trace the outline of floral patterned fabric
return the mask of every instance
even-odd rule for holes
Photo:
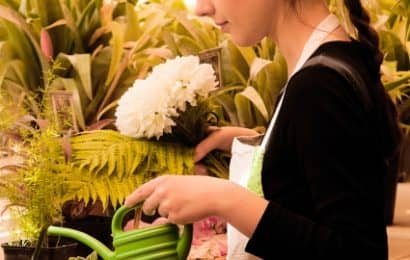
[[[226,222],[221,219],[217,217],[210,217],[201,221],[194,223],[194,232],[191,250],[188,260],[211,259],[225,259],[227,254],[226,231]]]

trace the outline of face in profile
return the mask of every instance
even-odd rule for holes
[[[271,35],[274,28],[276,20],[273,18],[278,16],[274,13],[279,11],[282,0],[196,0],[196,15],[211,17],[223,32],[230,34],[234,42],[242,46],[249,46],[257,43],[267,36]]]

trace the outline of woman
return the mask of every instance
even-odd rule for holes
[[[383,205],[384,188],[383,181],[387,172],[387,162],[397,154],[400,137],[395,111],[380,82],[379,67],[382,61],[382,55],[379,50],[377,33],[369,26],[369,17],[358,0],[344,1],[358,35],[357,40],[351,39],[344,29],[334,21],[324,1],[320,0],[198,0],[196,10],[199,15],[209,16],[240,45],[253,45],[266,36],[271,37],[287,61],[289,73],[289,80],[281,100],[276,107],[277,115],[272,133],[269,137],[263,164],[262,176],[263,198],[230,181],[204,176],[166,176],[157,178],[143,185],[127,198],[125,204],[129,206],[144,200],[143,211],[149,213],[158,210],[159,214],[178,224],[190,223],[212,215],[220,216],[250,239],[246,248],[247,252],[265,259],[387,259],[388,251]],[[224,127],[213,130],[196,148],[195,160],[199,162],[207,153],[214,149],[230,151],[234,137],[257,135],[253,130],[235,127]],[[332,56],[350,65],[366,84],[365,88],[371,101],[370,109],[365,108],[362,98],[358,96],[354,86],[341,75],[331,68],[319,65],[303,67],[306,62],[318,55]]]

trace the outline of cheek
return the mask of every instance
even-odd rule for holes
[[[259,6],[255,5],[253,10],[248,11],[248,16],[236,17],[237,25],[232,31],[234,39],[238,39],[238,44],[243,45],[253,45],[260,42],[263,38],[270,35],[272,27],[272,15],[271,11],[263,10],[264,6]],[[260,1],[262,0],[255,0]]]

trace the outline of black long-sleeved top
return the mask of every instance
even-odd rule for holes
[[[388,255],[386,228],[384,220],[383,180],[386,170],[381,150],[379,137],[374,133],[378,126],[374,121],[374,115],[365,110],[362,101],[353,88],[340,74],[333,70],[319,65],[299,70],[289,81],[283,104],[269,145],[265,155],[262,180],[265,197],[270,202],[246,248],[248,252],[266,259],[325,259],[329,260],[342,259],[387,259]],[[335,56],[346,61],[359,72],[367,84],[380,84],[378,74],[370,69],[371,59],[366,49],[357,41],[350,42],[331,42],[323,44],[312,56],[324,53]]]

